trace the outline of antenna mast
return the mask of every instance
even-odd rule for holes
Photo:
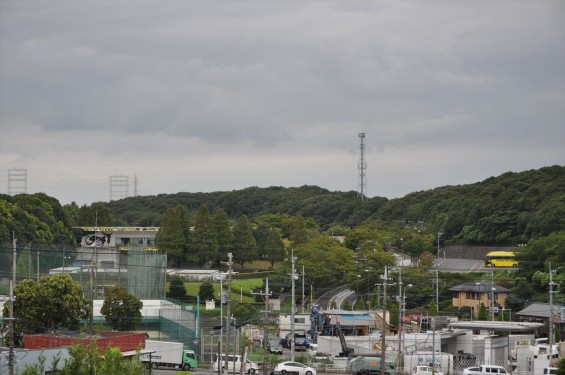
[[[358,133],[360,140],[360,159],[358,165],[359,176],[358,177],[358,194],[361,200],[365,199],[367,194],[366,187],[366,172],[367,164],[365,158],[365,145],[364,143],[365,133]]]

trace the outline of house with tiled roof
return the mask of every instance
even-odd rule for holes
[[[542,323],[547,327],[551,315],[555,331],[555,332],[559,331],[561,337],[565,337],[565,305],[557,304],[541,303],[535,302],[515,314],[520,321],[529,322],[535,322]]]
[[[472,310],[472,314],[475,319],[478,315],[479,310],[482,303],[489,311],[489,313],[496,313],[505,308],[505,301],[510,290],[506,288],[491,282],[481,281],[483,282],[467,282],[448,289],[452,294],[452,306],[460,308],[468,307]]]

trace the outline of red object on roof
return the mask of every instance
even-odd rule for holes
[[[74,345],[77,341],[82,343],[84,346],[88,346],[92,341],[96,341],[97,347],[100,351],[104,351],[109,347],[119,348],[121,352],[126,351],[141,349],[145,348],[146,333],[118,332],[109,331],[105,332],[101,332],[92,335],[88,334],[66,335],[59,334],[51,335],[44,334],[30,335],[24,335],[24,349],[42,349],[62,347],[68,347]]]

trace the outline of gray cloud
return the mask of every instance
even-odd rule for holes
[[[0,164],[3,181],[9,168],[22,167],[29,169],[30,189],[50,193],[64,202],[106,199],[109,174],[139,175],[143,194],[167,192],[228,190],[250,186],[315,184],[333,190],[357,190],[358,132],[365,132],[368,195],[395,197],[414,191],[443,185],[474,182],[501,173],[558,164],[565,160],[565,90],[564,3],[560,1],[528,2],[427,1],[423,2],[246,2],[121,1],[5,1],[0,4]]]

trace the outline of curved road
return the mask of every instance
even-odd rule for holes
[[[340,310],[342,304],[345,299],[350,299],[351,295],[356,293],[351,290],[345,285],[331,290],[322,295],[316,302],[320,308],[326,310],[330,309],[332,301],[336,301],[336,307]]]

